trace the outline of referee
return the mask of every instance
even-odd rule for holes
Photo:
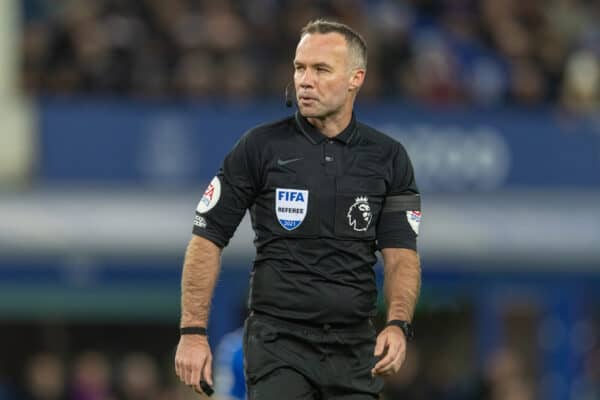
[[[228,243],[247,209],[250,213],[257,251],[252,270],[249,303],[250,314],[245,324],[244,345],[246,383],[249,400],[311,399],[377,399],[383,387],[383,376],[398,372],[405,358],[406,343],[412,336],[411,320],[420,289],[420,266],[416,245],[420,215],[420,200],[409,158],[401,143],[356,120],[353,110],[354,100],[365,78],[367,53],[365,40],[348,26],[325,20],[309,22],[302,30],[294,61],[294,81],[298,110],[293,116],[253,128],[244,135],[228,155],[198,204],[191,241],[188,246],[183,269],[181,335],[175,359],[176,372],[181,380],[202,394],[201,379],[212,386],[212,355],[205,333],[213,289],[219,272],[221,251]],[[377,250],[382,252],[385,275],[384,292],[388,310],[386,326],[378,335],[369,319],[374,316],[377,293],[373,268]]]

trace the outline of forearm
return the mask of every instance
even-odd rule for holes
[[[388,309],[387,320],[400,320],[411,321],[414,313],[420,291],[421,279],[421,272],[418,254],[414,251],[407,249],[383,249],[385,278],[384,283],[384,294]]]
[[[220,261],[221,249],[209,240],[194,235],[188,245],[186,252],[182,276],[181,291],[182,289],[181,308],[181,319],[180,326],[207,326],[210,306],[213,292],[220,268]]]

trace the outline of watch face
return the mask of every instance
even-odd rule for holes
[[[398,326],[397,327],[401,328],[407,340],[411,341],[414,337],[414,331],[413,327],[409,322],[400,320],[392,320],[387,323],[388,327],[390,325]]]

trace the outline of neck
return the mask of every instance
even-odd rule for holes
[[[343,131],[350,123],[352,116],[352,108],[344,107],[336,113],[320,118],[307,118],[310,124],[317,128],[322,134],[330,138],[333,138]]]

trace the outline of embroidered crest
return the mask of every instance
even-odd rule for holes
[[[371,208],[368,202],[368,197],[357,197],[354,202],[350,207],[347,214],[349,225],[356,231],[366,231],[371,223],[372,217],[372,213]]]
[[[276,197],[275,205],[277,218],[283,228],[289,231],[296,229],[301,225],[307,213],[309,192],[308,190],[288,189],[277,188],[275,193]]]

